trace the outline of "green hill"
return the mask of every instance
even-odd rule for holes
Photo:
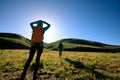
[[[26,38],[18,34],[12,33],[0,33],[0,49],[26,49],[30,48],[30,46],[31,42]]]
[[[61,41],[62,42],[64,46],[64,50],[67,51],[83,51],[90,52],[88,51],[93,52],[120,52],[120,46],[115,45],[111,45],[98,42],[86,40],[80,39],[70,38],[68,39],[64,39],[51,43],[46,45],[46,48],[52,50],[58,50],[57,46],[58,48],[58,43]]]
[[[62,42],[64,46],[64,50],[67,51],[79,51],[94,52],[120,52],[120,46],[115,45],[111,45],[98,42],[86,40],[80,39],[71,38],[67,39],[63,39],[49,44],[46,44],[44,43],[46,49],[54,50],[58,50],[58,48],[57,48],[60,41]],[[18,34],[12,33],[0,33],[0,49],[28,49],[30,48],[30,44],[31,44],[30,40]]]

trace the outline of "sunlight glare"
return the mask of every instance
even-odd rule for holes
[[[33,24],[33,26],[37,26],[37,24]]]
[[[50,43],[54,41],[56,33],[57,33],[57,30],[54,24],[55,23],[49,22],[51,25],[51,27],[45,32],[44,37],[44,42]],[[45,26],[46,26],[46,24],[42,25]]]

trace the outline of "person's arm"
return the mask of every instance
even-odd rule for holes
[[[33,24],[37,24],[37,22],[34,22],[30,23],[30,25],[32,29],[33,31],[34,29],[34,28]]]
[[[62,50],[64,50],[64,47],[62,43]]]
[[[49,29],[51,25],[48,23],[44,21],[41,21],[46,24],[47,24],[47,26],[43,28],[43,33],[44,35],[45,31]]]

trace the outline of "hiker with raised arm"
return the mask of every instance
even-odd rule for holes
[[[63,45],[61,41],[58,46],[59,54],[60,59],[61,58],[63,49]]]
[[[27,72],[27,70],[31,62],[32,61],[36,51],[37,49],[37,53],[35,66],[34,70],[35,68],[33,75],[33,80],[36,80],[37,78],[37,72],[39,68],[40,60],[41,55],[43,51],[43,44],[44,34],[47,29],[48,31],[48,29],[50,26],[50,24],[44,21],[40,20],[30,23],[30,25],[33,31],[31,39],[31,43],[32,42],[29,54],[29,57],[26,63],[25,64],[23,71],[21,75],[21,76],[20,80],[24,80]],[[46,24],[46,27],[43,27],[43,24]]]

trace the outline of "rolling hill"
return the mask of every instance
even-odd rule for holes
[[[111,45],[98,42],[88,40],[80,39],[71,38],[67,39],[63,39],[52,43],[46,45],[46,48],[52,50],[58,50],[58,47],[57,49],[59,42],[62,42],[64,46],[64,50],[67,51],[79,51],[94,52],[120,52],[120,46],[115,45]]]
[[[30,40],[29,40],[26,38],[18,34],[12,33],[0,33],[0,49],[26,49],[30,48],[30,44],[31,44]]]
[[[93,52],[120,52],[120,46],[116,45],[111,45],[98,42],[94,41],[86,40],[82,39],[68,38],[69,39],[65,39],[59,40],[55,42],[48,44],[44,43],[46,49],[53,50],[58,50],[58,46],[59,42],[62,42],[64,46],[64,51],[78,51]],[[11,33],[0,33],[0,49],[29,49],[31,44],[30,40],[26,38],[19,34]]]

